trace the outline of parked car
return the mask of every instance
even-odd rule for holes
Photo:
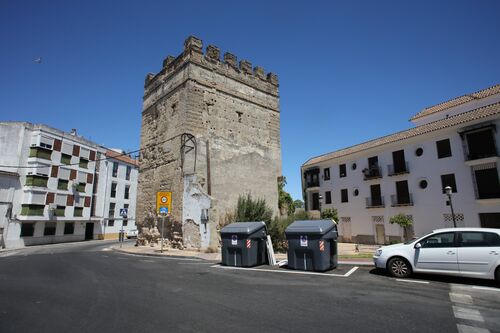
[[[127,239],[133,238],[137,238],[138,232],[138,230],[136,229],[130,229],[132,230],[128,230],[126,234]]]
[[[375,266],[381,269],[386,269],[393,277],[405,278],[414,273],[429,273],[489,279],[495,279],[500,284],[500,229],[478,228],[449,228],[435,230],[431,233],[403,244],[396,244],[382,247],[376,250],[373,258]]]

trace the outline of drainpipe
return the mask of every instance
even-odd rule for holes
[[[106,169],[105,176],[105,184],[104,199],[101,217],[102,215],[102,221],[101,221],[103,229],[103,240],[105,240],[106,230],[106,223],[104,215],[105,213],[106,203],[107,195],[108,175],[108,162],[106,159],[105,162]]]

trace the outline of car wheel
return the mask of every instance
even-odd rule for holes
[[[496,283],[500,285],[500,266],[496,268],[495,275],[495,279]]]
[[[387,267],[388,270],[391,275],[398,278],[405,278],[410,276],[412,272],[411,266],[407,260],[403,258],[399,257],[396,257],[389,260]]]

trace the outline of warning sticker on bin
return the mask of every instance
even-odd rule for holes
[[[325,249],[325,247],[324,240],[320,240],[319,243],[319,249],[322,253]]]
[[[302,235],[304,236],[300,236],[300,246],[303,247],[307,247],[308,245],[308,240],[306,235]]]
[[[231,245],[237,245],[237,241],[238,241],[237,235],[232,235],[231,241]]]

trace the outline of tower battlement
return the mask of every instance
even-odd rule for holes
[[[225,52],[221,61],[221,50],[216,46],[212,45],[208,45],[203,53],[203,44],[202,40],[194,36],[189,36],[184,43],[184,49],[182,53],[176,57],[169,55],[163,61],[163,66],[161,71],[156,74],[152,73],[146,74],[145,83],[146,96],[149,91],[154,90],[157,85],[161,84],[162,79],[167,77],[190,62],[197,64],[213,71],[219,72],[224,75],[244,83],[257,89],[276,94],[279,86],[278,76],[271,72],[266,73],[263,67],[258,66],[252,67],[252,63],[248,60],[244,60],[237,61],[237,56],[229,52]]]

